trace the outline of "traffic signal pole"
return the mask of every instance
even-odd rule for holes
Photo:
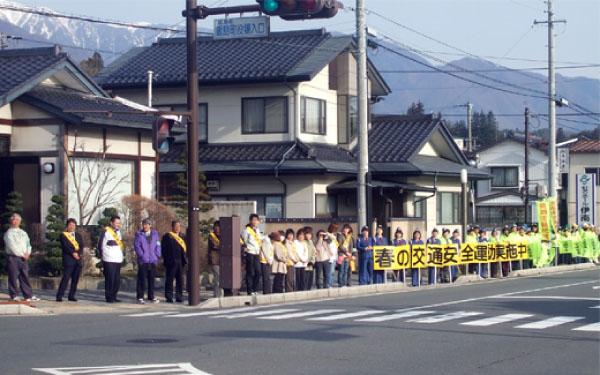
[[[368,105],[367,82],[367,57],[366,52],[367,42],[364,0],[356,0],[356,22],[358,43],[357,60],[357,85],[358,107],[358,133],[359,155],[359,164],[357,180],[357,208],[357,220],[359,230],[367,224],[367,184],[368,162],[369,158],[368,153]]]

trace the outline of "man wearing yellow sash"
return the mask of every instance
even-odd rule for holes
[[[213,230],[209,233],[208,246],[208,263],[211,268],[213,275],[213,281],[212,285],[214,297],[220,297],[220,263],[221,235],[221,231],[220,222],[216,221],[213,225]]]
[[[121,267],[124,257],[124,252],[125,248],[122,239],[120,230],[121,224],[120,216],[113,216],[110,220],[110,224],[100,237],[98,247],[103,263],[103,268],[105,279],[105,298],[107,303],[121,302],[117,297],[120,284],[120,273]]]
[[[76,233],[76,229],[77,223],[75,219],[69,218],[66,223],[66,230],[62,234],[60,238],[62,253],[63,274],[60,283],[56,298],[56,302],[62,302],[65,291],[70,280],[70,287],[68,296],[68,300],[73,302],[77,301],[75,295],[77,290],[77,286],[82,268],[82,264],[83,240],[79,233]]]
[[[251,214],[249,217],[249,221],[241,235],[246,247],[246,283],[248,295],[256,294],[260,285],[261,271],[260,255],[262,244],[262,235],[259,229],[260,220],[258,214]]]
[[[171,222],[171,232],[167,233],[162,237],[161,248],[165,270],[165,298],[167,303],[173,303],[173,283],[175,280],[175,301],[179,303],[183,302],[183,269],[187,262],[187,248],[186,243],[181,233],[181,224],[177,219]]]

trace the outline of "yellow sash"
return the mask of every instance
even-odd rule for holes
[[[112,227],[109,226],[105,228],[107,233],[108,232],[111,235],[122,251],[123,250],[125,249],[124,244]]]
[[[169,232],[169,234],[180,246],[183,250],[185,252],[187,251],[187,247],[185,242],[178,234],[173,232]]]
[[[260,247],[262,245],[262,241],[260,239],[257,234],[252,227],[249,226],[246,228],[253,237]]]
[[[339,248],[339,243],[335,237],[335,234],[333,240],[332,238],[332,243],[335,245],[336,249]]]
[[[211,230],[210,234],[209,234],[216,246],[220,246],[220,240],[216,234],[212,231]]]
[[[70,232],[63,232],[63,234],[72,245],[74,249],[75,252],[78,252],[80,249],[79,244],[74,237],[73,235],[72,237]]]

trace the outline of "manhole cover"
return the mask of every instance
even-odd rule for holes
[[[143,344],[164,344],[177,342],[179,340],[168,338],[140,338],[142,339],[137,339],[127,340],[128,343]]]

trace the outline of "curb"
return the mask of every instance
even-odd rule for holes
[[[4,304],[0,305],[0,316],[11,315],[48,315],[48,313],[40,309],[24,304],[20,304],[14,303],[16,304]]]
[[[510,273],[508,277],[515,277],[534,276],[543,275],[562,272],[568,271],[583,270],[590,270],[600,268],[594,263],[583,263],[579,264],[567,265],[552,266],[554,267],[537,268],[521,270],[513,271]]]

